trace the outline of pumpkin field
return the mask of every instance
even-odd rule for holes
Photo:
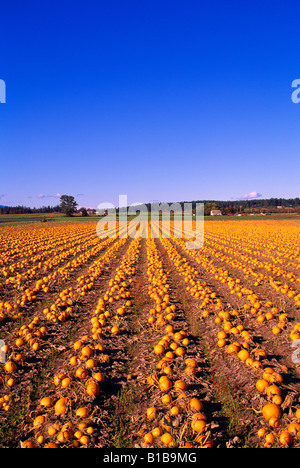
[[[176,237],[176,220],[169,237],[154,223],[149,228],[157,236],[140,237],[138,233],[100,239],[96,232],[97,220],[83,220],[6,226],[0,228],[0,326],[1,352],[0,375],[0,447],[5,448],[241,448],[300,447],[300,226],[298,219],[212,220],[205,222],[204,245],[199,249],[187,249],[186,238]]]

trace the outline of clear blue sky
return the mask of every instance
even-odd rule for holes
[[[206,199],[237,199],[244,196],[285,197],[299,197],[300,139],[300,105],[291,102],[292,80],[300,78],[300,4],[296,1],[230,1],[172,0],[46,1],[17,0],[1,4],[0,38],[1,42],[0,78],[6,82],[6,104],[0,104],[0,157],[1,163],[0,204],[36,206],[57,204],[59,194],[73,194],[80,206],[95,206],[106,201],[118,205],[118,194],[127,194],[129,204],[154,200],[171,201]]]

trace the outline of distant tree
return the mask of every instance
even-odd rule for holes
[[[205,216],[209,216],[211,212],[211,210],[218,210],[219,208],[219,206],[214,202],[207,202],[209,203],[205,203],[204,208],[204,214]]]
[[[228,206],[226,209],[227,214],[230,215],[234,215],[236,210],[235,209],[234,205],[230,205],[232,206]]]
[[[73,196],[67,195],[62,195],[60,198],[60,207],[62,212],[66,214],[66,216],[72,216],[75,211],[76,211],[77,205],[78,205]]]
[[[208,202],[206,204],[205,202],[204,209],[204,214],[205,216],[209,216],[212,208],[212,203]]]
[[[84,207],[79,211],[81,211],[81,215],[84,217],[87,217],[88,215],[87,209]]]

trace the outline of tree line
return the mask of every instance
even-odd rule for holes
[[[209,203],[214,205],[220,209],[224,209],[228,208],[233,207],[237,210],[241,207],[248,208],[258,207],[263,208],[270,208],[279,206],[288,207],[300,207],[300,197],[290,198],[289,199],[281,198],[260,199],[232,200],[199,200],[191,202],[193,203],[204,203],[204,205]],[[181,202],[181,204],[189,202]]]
[[[179,202],[183,208],[185,203],[192,203],[195,207],[197,203],[203,203],[205,208],[205,214],[209,214],[211,209],[218,209],[225,212],[230,213],[242,212],[246,210],[258,208],[273,209],[279,207],[300,209],[300,197],[286,199],[285,198],[255,199],[227,201],[221,200],[203,200]],[[32,208],[24,206],[4,206],[0,205],[0,214],[20,214],[61,212],[69,216],[77,211],[77,203],[73,196],[62,195],[59,205],[53,206],[43,206],[39,208]],[[84,217],[88,212],[84,207],[80,209]],[[146,203],[147,208],[151,210],[151,203]]]
[[[20,205],[16,206],[6,206],[0,205],[0,214],[29,214],[40,213],[44,214],[53,213],[63,213],[67,216],[71,216],[77,212],[81,212],[82,216],[88,216],[88,212],[86,208],[83,207],[78,210],[78,204],[73,196],[69,195],[62,195],[60,198],[60,204],[55,206],[45,206],[38,208],[32,208]]]
[[[55,206],[43,206],[39,208],[31,208],[26,206],[20,205],[16,205],[18,206],[0,206],[0,214],[25,214],[42,213],[42,214],[46,213],[61,212],[61,208],[59,205]]]
[[[242,212],[258,209],[262,210],[277,211],[278,207],[286,208],[290,208],[300,210],[300,197],[286,199],[282,198],[258,199],[236,200],[232,201],[216,200],[203,200],[193,201],[192,203],[196,205],[196,203],[204,203],[204,214],[209,215],[211,210],[221,210],[223,214],[227,214],[244,213]],[[185,202],[181,202],[182,207]]]
[[[261,209],[261,210],[266,209],[270,211],[277,211],[277,207],[290,208],[300,210],[300,197],[291,199],[277,198],[263,199],[231,200],[205,200],[187,201],[175,202],[180,205],[182,210],[184,209],[184,204],[191,204],[194,211],[198,204],[204,204],[204,215],[210,215],[211,210],[220,210],[224,214],[229,214],[242,213],[248,210]],[[146,206],[148,213],[151,209],[151,203],[146,203],[142,206]],[[138,211],[138,206],[135,207]],[[169,202],[170,205],[173,202]]]

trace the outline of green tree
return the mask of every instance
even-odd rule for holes
[[[204,209],[204,214],[205,216],[209,216],[212,209],[213,210],[218,210],[219,208],[219,206],[214,202],[207,202],[206,204],[205,202]]]
[[[67,195],[62,195],[60,198],[60,207],[62,212],[66,214],[66,216],[72,216],[75,211],[76,211],[77,205],[78,205],[73,196]]]
[[[88,215],[87,209],[84,207],[82,207],[81,210],[80,210],[83,217],[87,217]]]

